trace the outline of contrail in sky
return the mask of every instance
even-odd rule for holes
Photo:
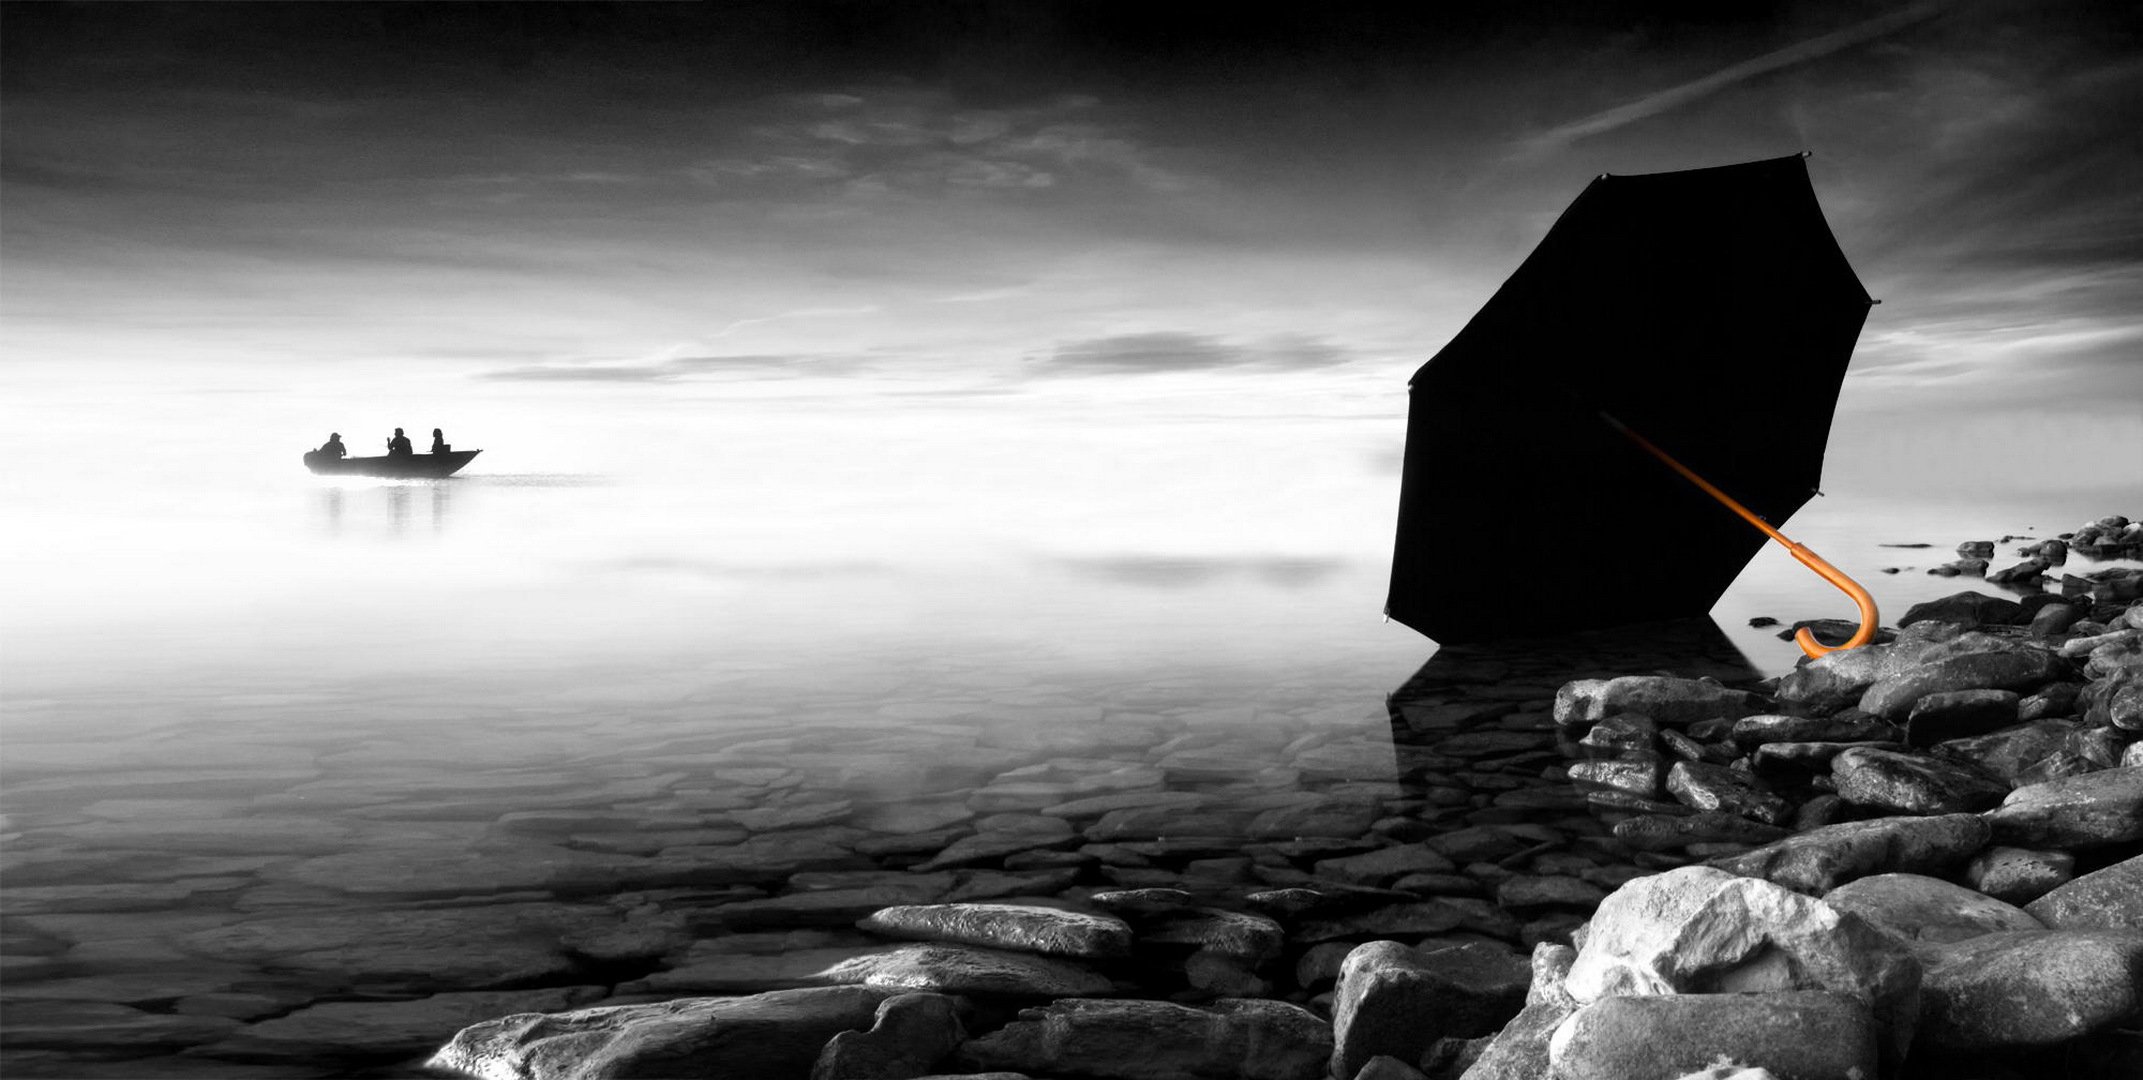
[[[1663,90],[1534,136],[1522,142],[1518,156],[1529,157],[1551,152],[1579,139],[1599,134],[1689,103],[1756,76],[1817,59],[1935,17],[1952,5],[1951,0],[1928,1],[1729,66],[1703,78]]]

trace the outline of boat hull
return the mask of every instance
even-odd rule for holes
[[[314,451],[307,452],[302,460],[315,475],[352,475],[391,478],[443,478],[451,475],[469,463],[482,450],[470,450],[433,454],[337,458]]]

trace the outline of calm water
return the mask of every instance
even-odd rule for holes
[[[462,478],[402,483],[311,478],[296,456],[327,433],[283,429],[288,399],[205,388],[176,397],[89,396],[51,383],[15,399],[7,473],[0,831],[5,848],[4,1006],[9,1075],[337,1075],[388,1067],[472,1018],[628,994],[664,947],[708,933],[689,913],[765,890],[762,871],[709,872],[780,847],[783,873],[852,873],[860,844],[899,865],[979,831],[1062,826],[1037,810],[1100,792],[1181,796],[1243,828],[1261,813],[1405,798],[1388,697],[1430,659],[1434,645],[1380,617],[1402,422],[1342,396],[1287,401],[1159,393],[1124,402],[1074,387],[1024,395],[789,395],[656,397],[641,387],[495,391],[459,404],[453,442],[486,451]],[[1797,517],[1792,533],[1868,582],[1888,611],[1971,584],[1922,574],[1960,540],[2063,531],[2104,513],[2140,511],[2133,489],[2036,481],[1995,491],[1835,492]],[[1796,653],[1746,619],[1845,616],[1851,605],[1776,552],[1764,554],[1714,613],[1751,670],[1783,671]],[[378,431],[340,428],[361,453],[397,421],[421,435],[425,418],[368,398]],[[1671,543],[1663,536],[1575,541],[1570,557],[1612,573],[1617,542]],[[1527,573],[1500,562],[1484,528],[1480,573]],[[1534,695],[1585,664],[1527,674]],[[972,896],[1036,886],[961,880]],[[53,442],[90,448],[63,467]],[[1592,664],[1645,665],[1625,651]]]

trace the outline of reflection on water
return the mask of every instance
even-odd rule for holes
[[[449,478],[437,480],[331,480],[322,482],[314,500],[320,532],[335,538],[403,540],[413,536],[439,536],[445,534],[456,490],[464,486],[464,481]]]

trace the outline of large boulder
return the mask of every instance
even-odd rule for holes
[[[2060,929],[2126,929],[2143,930],[2143,856],[2138,856],[2079,877],[2054,889],[2025,906],[2025,910],[2049,927]]]
[[[1599,905],[1564,986],[1576,1001],[1587,1004],[1615,996],[1827,990],[1854,997],[1868,1005],[1883,1036],[1887,1059],[1896,1060],[1910,1044],[1921,968],[1906,944],[1855,916],[1773,884],[1705,867],[1687,867],[1629,882]]]
[[[1225,999],[1203,1008],[1146,1000],[1068,1000],[1022,1011],[1016,1021],[993,1033],[968,1041],[954,1054],[954,1062],[971,1071],[1012,1071],[1052,1077],[1096,1078],[1100,1080],[1317,1080],[1325,1076],[1334,1045],[1329,1025],[1308,1010],[1282,1002],[1254,999]]]
[[[1552,1037],[1549,1058],[1556,1080],[1674,1080],[1723,1063],[1764,1069],[1779,1077],[1836,1078],[1873,1077],[1878,1067],[1879,1030],[1865,1002],[1850,995],[1817,991],[1751,994],[1738,993],[1606,998],[1578,1010],[1564,1021]]]
[[[2104,770],[2014,789],[1999,807],[1984,814],[1997,841],[2014,846],[2072,848],[2124,843],[2143,839],[2143,768],[2128,767]]]
[[[1837,911],[1853,913],[1872,925],[1913,943],[1935,944],[1958,941],[1997,932],[2045,929],[2042,923],[2022,909],[1951,882],[1916,874],[1886,874],[1863,878],[1838,887],[1825,895],[1822,901]]]
[[[1931,694],[1980,689],[1993,689],[2023,692],[2065,676],[2071,670],[2068,663],[2052,652],[2037,648],[2017,648],[1952,656],[1881,680],[1870,686],[1860,700],[1859,709],[1891,723],[1906,722],[1915,703]]]
[[[1758,712],[1761,700],[1749,692],[1731,689],[1711,681],[1664,676],[1626,676],[1602,680],[1577,680],[1561,686],[1556,695],[1553,714],[1557,723],[1567,727],[1594,723],[1618,713],[1636,713],[1652,718],[1658,725],[1682,727],[1699,721],[1724,717],[1736,719]]]
[[[428,1068],[477,1080],[609,1080],[642,1077],[705,1076],[747,1076],[769,1080],[806,1080],[825,1043],[842,1031],[870,1029],[880,1004],[896,992],[847,986],[779,991],[743,998],[691,998],[653,1004],[600,1007],[555,1014],[518,1014],[465,1027],[427,1061]]]
[[[1908,817],[1841,823],[1813,829],[1748,852],[1712,860],[1711,865],[1730,872],[1764,879],[1797,891],[1819,895],[1854,879],[1890,872],[1938,874],[1968,859],[1987,844],[1991,831],[1987,823],[1976,814],[1951,814],[1933,817]]]
[[[1334,1001],[1332,1075],[1351,1078],[1373,1057],[1383,1054],[1414,1062],[1440,1037],[1471,1038],[1494,1033],[1522,1009],[1531,970],[1522,958],[1502,948],[1476,942],[1427,954],[1393,941],[1373,941],[1354,948],[1342,965]]]
[[[1131,926],[1114,917],[1025,904],[950,903],[944,904],[890,906],[877,911],[857,923],[860,928],[891,937],[984,946],[1015,951],[1088,958],[1124,957],[1131,952]]]
[[[2143,1005],[2143,931],[2040,931],[1990,934],[1925,950],[1927,966],[1922,990],[1921,1045],[1947,1050],[2050,1046],[2078,1038],[2135,1015]]]

